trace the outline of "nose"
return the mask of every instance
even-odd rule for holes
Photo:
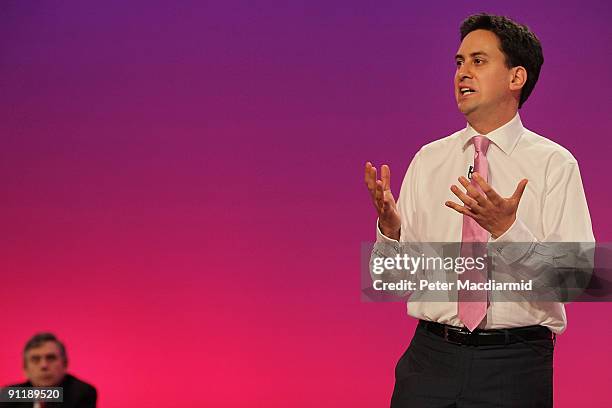
[[[472,78],[472,75],[469,69],[466,65],[467,64],[463,64],[458,67],[456,75],[459,81],[459,82],[467,78]]]

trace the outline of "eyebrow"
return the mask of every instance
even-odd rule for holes
[[[480,56],[488,56],[488,54],[486,52],[482,51],[477,51],[470,54],[471,57]],[[458,54],[455,56],[455,60],[464,58],[462,54]]]
[[[28,357],[31,358],[48,358],[46,359],[53,357],[59,357],[59,354],[57,353],[49,353],[45,354],[32,354]]]

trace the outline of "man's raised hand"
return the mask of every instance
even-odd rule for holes
[[[516,215],[519,203],[528,182],[528,179],[523,179],[519,182],[515,191],[511,197],[505,198],[501,197],[476,171],[472,175],[473,180],[480,186],[485,195],[481,194],[470,182],[469,180],[462,176],[458,180],[466,190],[465,194],[455,185],[451,185],[451,191],[465,204],[462,206],[452,201],[448,201],[444,204],[453,209],[459,213],[466,215],[474,219],[480,226],[489,231],[494,239],[500,236],[511,227],[516,219]]]
[[[377,169],[368,161],[365,166],[365,183],[370,193],[374,205],[377,211],[379,219],[379,226],[383,234],[388,237],[394,239],[399,240],[400,236],[401,219],[397,207],[396,203],[390,188],[390,168],[386,165],[382,165],[381,170],[381,179],[377,180]]]

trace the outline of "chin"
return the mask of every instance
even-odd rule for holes
[[[458,108],[461,113],[465,116],[467,116],[473,112],[474,110],[473,108],[471,109],[468,107],[464,105],[459,105]]]
[[[39,387],[53,387],[60,383],[54,380],[46,379],[48,380],[40,380],[35,383],[33,383],[34,386]]]

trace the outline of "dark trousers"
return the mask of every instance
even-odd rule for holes
[[[485,346],[469,346],[450,343],[419,325],[408,348],[397,363],[395,374],[396,380],[391,403],[391,408],[480,408],[513,407],[528,408],[553,407],[553,359],[554,343],[552,339],[536,340],[503,345]]]

